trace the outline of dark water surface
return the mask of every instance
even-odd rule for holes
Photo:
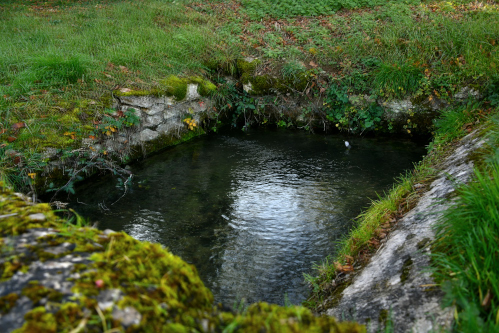
[[[310,273],[312,264],[335,252],[336,244],[352,227],[352,220],[376,195],[392,187],[394,178],[420,160],[425,152],[424,147],[409,141],[359,138],[351,138],[352,150],[346,150],[342,137],[336,136],[314,135],[303,132],[255,130],[245,133],[235,131],[220,135],[205,137],[176,147],[132,166],[132,170],[136,175],[131,190],[120,200],[112,205],[122,194],[112,178],[104,178],[82,186],[77,193],[78,201],[85,203],[72,205],[76,210],[93,221],[98,221],[101,229],[123,230],[138,239],[161,243],[188,262],[195,265],[205,283],[213,292],[217,301],[230,305],[242,299],[247,302],[264,301],[282,304],[286,295],[292,303],[301,303],[309,293],[302,273]]]

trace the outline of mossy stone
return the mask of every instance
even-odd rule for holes
[[[240,75],[242,76],[245,74],[253,74],[253,73],[257,67],[262,62],[258,59],[255,59],[251,61],[249,61],[245,59],[239,59],[236,61],[237,65],[237,69]]]
[[[212,95],[217,89],[216,85],[211,82],[207,80],[203,80],[199,85],[197,90],[200,95],[204,97],[208,97]]]
[[[160,83],[165,87],[165,93],[169,96],[174,96],[177,101],[181,101],[186,97],[187,91],[187,86],[190,80],[185,78],[180,78],[174,75],[170,75],[164,80]]]

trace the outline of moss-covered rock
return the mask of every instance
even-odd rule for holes
[[[196,84],[199,95],[205,97],[209,96],[216,90],[216,86],[210,81],[199,76],[185,77],[179,77],[174,75],[170,75],[165,79],[160,82],[160,86],[161,87],[149,90],[142,90],[126,89],[116,90],[112,93],[117,97],[126,96],[151,96],[158,97],[166,95],[166,96],[173,97],[178,101],[184,100],[187,96],[188,84]]]
[[[250,87],[248,93],[255,95],[265,95],[277,92],[285,93],[297,90],[297,91],[301,91],[305,89],[310,79],[310,73],[304,70],[297,72],[292,75],[282,75],[282,73],[276,73],[256,74],[255,72],[261,61],[257,59],[238,59],[237,64],[238,70],[240,74],[240,80],[242,84]]]

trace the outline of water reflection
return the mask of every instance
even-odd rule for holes
[[[300,303],[309,293],[303,281],[303,273],[309,273],[313,261],[317,262],[335,251],[335,245],[351,227],[351,221],[376,193],[388,188],[398,174],[422,156],[423,148],[412,143],[403,141],[357,140],[351,150],[346,150],[342,138],[287,132],[263,132],[259,131],[204,138],[175,148],[132,167],[136,177],[132,191],[107,211],[98,211],[98,203],[112,203],[122,194],[114,190],[114,183],[104,179],[96,184],[88,184],[79,190],[79,199],[88,205],[74,206],[81,213],[94,219],[98,218],[102,229],[124,230],[137,239],[159,242],[187,261],[195,265],[206,284],[212,289],[217,300],[231,305],[243,298],[248,302],[261,300],[282,304],[286,294],[292,303]]]

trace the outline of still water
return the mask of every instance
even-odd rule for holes
[[[264,301],[283,304],[285,297],[296,305],[307,297],[309,291],[303,279],[303,273],[311,273],[312,262],[319,262],[329,254],[334,254],[338,241],[352,228],[352,219],[378,194],[392,187],[395,178],[422,158],[425,151],[423,146],[409,141],[360,138],[349,138],[352,148],[347,150],[344,144],[345,137],[308,134],[304,132],[256,130],[245,133],[233,131],[213,136],[207,136],[171,149],[132,166],[135,175],[132,188],[118,202],[114,203],[123,193],[112,178],[104,178],[79,187],[73,207],[84,216],[98,222],[101,229],[123,230],[137,239],[160,243],[196,267],[205,284],[214,292],[215,299],[230,306],[242,300],[247,302]]]

